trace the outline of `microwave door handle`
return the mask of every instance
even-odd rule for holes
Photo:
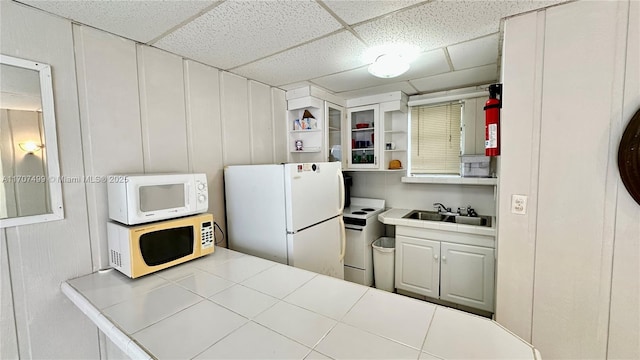
[[[187,207],[188,209],[190,202],[190,185],[191,184],[187,183],[185,185],[185,192],[184,196],[185,200],[185,207]]]

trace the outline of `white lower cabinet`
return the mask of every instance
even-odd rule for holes
[[[481,247],[457,244],[442,242],[440,248],[441,253],[440,299],[468,306],[493,312],[494,276],[494,268],[495,264],[494,249]]]
[[[395,276],[396,288],[418,294],[487,311],[494,312],[494,272],[495,262],[494,249],[489,247],[474,246],[429,239],[411,237],[396,234],[396,263]]]
[[[402,236],[396,236],[396,258],[395,281],[396,288],[405,290],[431,297],[438,298],[439,294],[440,262],[439,258],[440,252],[440,242],[420,239]]]

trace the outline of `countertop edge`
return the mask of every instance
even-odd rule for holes
[[[62,293],[66,295],[69,300],[82,312],[123,352],[132,359],[147,359],[151,360],[154,358],[149,354],[127,335],[123,332],[113,323],[107,318],[89,301],[67,282],[63,282],[60,286]]]

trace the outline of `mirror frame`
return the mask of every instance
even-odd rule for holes
[[[0,54],[0,64],[3,64],[38,71],[40,82],[40,92],[42,104],[42,109],[44,137],[47,161],[47,182],[49,189],[51,212],[42,214],[19,217],[0,219],[0,228],[2,228],[59,220],[63,219],[64,215],[58,153],[55,115],[53,95],[53,91],[50,65]]]

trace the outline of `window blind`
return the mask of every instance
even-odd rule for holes
[[[462,104],[457,102],[442,105],[430,106],[419,106],[411,108],[411,174],[443,174],[460,175],[460,164],[461,110]]]

